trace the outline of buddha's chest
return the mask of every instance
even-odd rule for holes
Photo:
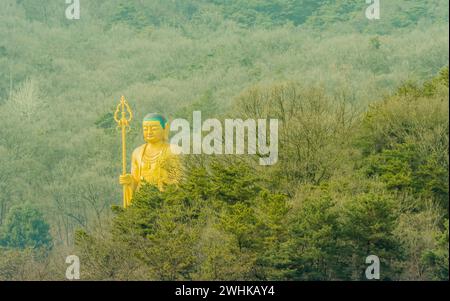
[[[150,178],[157,176],[158,170],[159,170],[160,162],[164,153],[164,148],[158,149],[151,149],[149,148],[144,150],[141,157],[140,164],[140,168],[141,176],[147,179]]]

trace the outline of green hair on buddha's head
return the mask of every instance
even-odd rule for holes
[[[143,122],[148,121],[159,121],[160,124],[163,129],[165,129],[167,123],[167,119],[162,115],[157,113],[151,113],[149,114],[148,114],[144,117]]]

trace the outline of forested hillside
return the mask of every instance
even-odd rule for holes
[[[0,0],[0,279],[64,279],[67,255],[75,254],[81,257],[82,279],[217,280],[364,280],[365,257],[372,253],[382,258],[382,280],[448,280],[448,0],[382,0],[380,21],[365,18],[365,0],[338,1],[328,0],[223,0],[81,1],[81,20],[67,20],[65,0]],[[128,142],[129,152],[142,143],[141,119],[148,112],[160,112],[171,118],[191,118],[193,110],[201,110],[204,118],[278,118],[281,122],[279,160],[273,167],[260,167],[252,157],[185,156],[185,181],[161,193],[150,186],[140,192],[132,208],[121,210],[121,190],[118,180],[121,168],[120,137],[111,114],[122,95],[126,96],[135,114]]]

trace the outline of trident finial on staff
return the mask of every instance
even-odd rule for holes
[[[133,117],[132,112],[124,96],[122,96],[120,102],[117,106],[116,110],[114,114],[114,119],[118,125],[118,129],[121,129],[122,137],[122,175],[126,175],[127,170],[126,155],[126,133],[130,128],[130,123]],[[126,195],[127,191],[127,187],[123,185],[123,206],[125,209],[128,205]],[[119,120],[119,113],[121,113],[121,116]]]

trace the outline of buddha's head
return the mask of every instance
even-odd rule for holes
[[[143,132],[144,140],[148,143],[152,143],[166,142],[168,139],[168,124],[167,120],[163,115],[155,113],[150,113],[145,116],[143,122]]]

